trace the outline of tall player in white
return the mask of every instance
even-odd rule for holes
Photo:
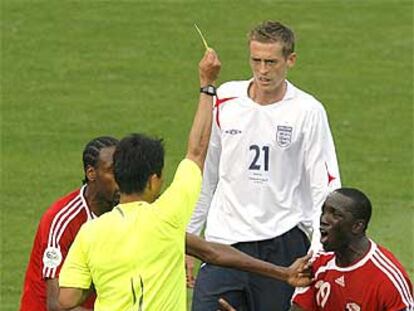
[[[278,22],[267,21],[257,26],[249,33],[250,64],[253,75],[251,80],[227,82],[217,89],[215,116],[204,172],[202,193],[188,228],[187,232],[200,234],[205,224],[205,238],[210,241],[230,244],[242,251],[266,261],[286,266],[307,252],[309,245],[308,236],[312,237],[312,249],[319,249],[319,221],[322,204],[330,191],[341,186],[334,144],[325,110],[321,103],[286,80],[288,69],[294,66],[296,59],[294,48],[294,34],[290,29]],[[238,310],[261,311],[288,310],[293,289],[283,283],[247,273],[206,264],[201,266],[195,286],[193,301],[193,311],[209,311],[218,309],[217,298],[224,297]],[[187,269],[189,286],[194,281],[191,272],[193,260],[187,257]],[[274,308],[277,300],[279,309]]]

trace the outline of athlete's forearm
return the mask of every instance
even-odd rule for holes
[[[259,274],[265,276],[274,278],[282,281],[286,281],[288,276],[286,268],[273,265],[273,264],[262,261],[252,257],[230,246],[217,243],[208,242],[194,235],[187,233],[186,240],[186,250],[187,254],[194,256],[208,263],[225,267],[228,267]]]
[[[202,170],[203,168],[209,142],[211,131],[213,97],[204,93],[200,93],[199,102],[198,106],[189,135],[187,153],[186,157],[195,162]],[[214,84],[217,78],[221,65],[216,54],[213,50],[208,50],[199,64],[199,70],[200,86],[203,87],[210,84]]]
[[[188,144],[188,148],[186,158],[190,159],[193,161],[203,170],[205,158],[209,140],[211,127],[212,113],[212,103],[213,99],[211,96],[204,94],[200,94],[200,98],[198,108],[193,122],[193,126],[190,133]]]
[[[64,310],[74,310],[79,311],[88,310],[80,307],[80,306],[86,299],[89,295],[91,290],[87,290],[78,288],[72,288],[60,287],[59,289],[59,293],[58,298],[59,304],[63,311]],[[75,308],[82,308],[80,309],[73,309]]]
[[[240,270],[259,274],[263,276],[274,278],[283,281],[287,281],[287,269],[283,267],[280,267],[264,261],[257,259],[246,254],[230,246],[216,243],[212,243],[212,247],[216,255],[213,257],[212,264],[239,269]]]
[[[203,178],[201,191],[196,205],[190,220],[188,223],[186,232],[193,233],[199,236],[206,222],[209,209],[210,209],[211,201],[217,187],[218,179],[218,172],[220,153],[220,148],[212,144],[212,136],[217,135],[215,132],[215,124],[212,127],[211,137],[210,140],[204,166]],[[215,122],[213,119],[213,124]]]
[[[66,310],[75,311],[91,311],[91,309],[89,309],[82,307],[76,307],[71,309],[63,308],[60,304],[58,300],[59,288],[58,283],[58,279],[56,278],[52,278],[54,279],[47,279],[46,281],[47,293],[47,307],[48,311],[62,311]],[[90,292],[86,291],[83,298],[82,302],[89,296]]]

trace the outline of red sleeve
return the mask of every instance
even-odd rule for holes
[[[401,289],[397,289],[390,281],[385,281],[380,284],[379,290],[379,297],[381,297],[383,301],[383,306],[384,310],[391,311],[411,310],[409,308],[410,304],[409,300],[408,293],[404,294]]]
[[[86,221],[86,215],[82,205],[75,204],[71,207],[64,209],[55,209],[52,207],[44,216],[41,221],[41,264],[42,277],[45,279],[48,278],[58,278],[63,262],[67,255],[69,249],[82,223]]]
[[[89,309],[93,309],[94,308],[94,304],[96,297],[96,293],[92,293],[86,300],[82,305],[82,307]]]
[[[292,299],[292,304],[294,303],[304,310],[308,311],[312,311],[317,310],[317,308],[315,298],[315,292],[314,287],[312,284],[311,286],[304,288],[296,288],[295,292]]]
[[[379,246],[379,251],[376,256],[377,266],[382,273],[384,280],[380,283],[378,288],[379,294],[378,296],[382,298],[383,302],[383,308],[388,311],[414,310],[413,287],[406,271],[401,264],[390,251],[383,247]]]

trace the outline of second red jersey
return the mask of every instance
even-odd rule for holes
[[[71,245],[82,224],[91,219],[96,217],[90,210],[86,202],[84,195],[85,186],[80,189],[78,189],[58,200],[44,213],[39,223],[26,273],[20,308],[21,311],[47,311],[46,290],[46,279],[51,278],[58,278],[61,267]],[[93,308],[93,298],[86,303],[85,307]]]
[[[316,259],[312,267],[316,280],[309,288],[297,288],[293,297],[292,301],[307,311],[317,310],[332,311],[344,310],[351,311],[388,311],[413,310],[414,305],[412,285],[405,270],[391,252],[371,241],[370,251],[359,261],[348,267],[337,267],[334,253],[321,253]]]

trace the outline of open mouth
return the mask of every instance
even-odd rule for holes
[[[328,230],[325,230],[327,229],[321,227],[320,230],[321,236],[320,241],[323,245],[324,244],[328,241],[329,236],[328,235]]]
[[[258,79],[262,84],[266,84],[270,83],[270,79],[263,77],[259,77]]]

